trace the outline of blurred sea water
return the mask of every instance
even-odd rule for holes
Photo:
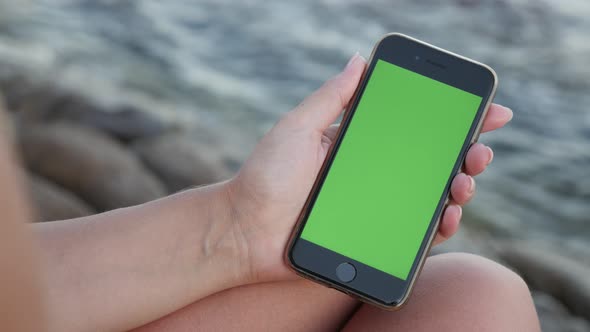
[[[37,80],[51,82],[82,93],[104,104],[133,104],[178,125],[206,127],[225,141],[239,160],[245,158],[257,140],[280,116],[342,67],[355,50],[368,57],[374,43],[386,32],[397,30],[491,65],[498,72],[500,83],[496,101],[512,108],[515,114],[513,123],[498,132],[482,136],[482,141],[495,149],[496,157],[489,170],[478,178],[478,195],[466,210],[468,222],[498,235],[552,242],[576,250],[590,250],[590,111],[590,2],[586,0],[496,0],[428,1],[424,0],[370,1],[307,0],[284,2],[256,0],[243,1],[215,0],[126,1],[122,0],[0,0],[0,75],[24,73]]]

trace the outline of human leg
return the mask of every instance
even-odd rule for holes
[[[497,263],[478,256],[460,253],[437,255],[429,258],[407,305],[397,312],[390,312],[366,305],[361,306],[345,327],[345,331],[500,331],[511,332],[540,331],[539,323],[529,290],[523,280],[513,272]]]
[[[346,295],[306,280],[297,280],[271,283],[248,285],[227,290],[213,295],[190,305],[159,320],[137,330],[142,332],[157,331],[276,331],[332,331],[340,329],[358,306],[358,302]]]

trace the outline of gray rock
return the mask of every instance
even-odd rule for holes
[[[90,204],[99,211],[103,211],[142,203],[165,195],[165,190],[162,184],[149,170],[144,167],[134,154],[124,149],[120,144],[104,134],[91,129],[69,124],[57,123],[45,125],[30,125],[23,127],[19,134],[21,150],[25,164],[32,171],[71,191]]]
[[[0,135],[0,139],[7,139],[5,138],[13,139],[15,130],[13,120],[11,115],[7,113],[7,112],[3,97],[4,96],[0,95]]]
[[[123,106],[115,109],[109,110],[104,109],[95,104],[88,101],[88,100],[75,95],[68,95],[61,98],[54,103],[51,115],[53,120],[72,122],[100,130],[122,141],[127,142],[143,138],[153,137],[161,134],[167,129],[162,122],[152,117],[147,113],[130,106]]]
[[[535,305],[539,316],[542,329],[545,332],[585,332],[590,331],[590,323],[587,321],[579,317],[571,315],[566,307],[552,296],[540,291],[533,291],[532,294]]]
[[[123,106],[112,108],[107,108],[92,100],[81,95],[68,92],[50,84],[35,84],[30,82],[25,78],[15,78],[0,83],[0,87],[7,95],[7,103],[11,109],[17,111],[19,119],[24,122],[73,122],[105,132],[122,141],[126,142],[141,138],[153,137],[161,134],[168,129],[161,121],[140,110],[130,106]]]
[[[28,79],[20,77],[3,81],[1,84],[1,88],[5,95],[7,107],[12,111],[18,113],[20,119],[24,121],[40,121],[47,120],[53,110],[53,105],[64,95],[56,87],[49,85],[40,85],[31,83]]]
[[[520,273],[530,286],[547,293],[559,300],[573,313],[590,320],[590,268],[582,265],[577,261],[561,254],[555,248],[539,244],[512,242],[496,246],[501,258]]]
[[[195,185],[209,184],[229,177],[231,173],[219,151],[209,146],[200,144],[188,135],[182,134],[172,134],[149,140],[141,141],[134,145],[134,149],[148,167],[162,179],[168,189],[172,192],[184,189],[190,186]]]
[[[489,258],[493,260],[497,260],[497,257],[495,257],[494,252],[490,244],[494,239],[484,231],[475,229],[468,224],[464,224],[453,237],[449,239],[440,245],[432,248],[432,255],[450,252],[465,252],[480,255]]]
[[[25,99],[25,98],[31,91],[33,85],[29,79],[23,76],[14,76],[10,77],[4,77],[0,78],[0,90],[1,90],[8,108],[12,110],[17,110]]]
[[[45,221],[63,220],[87,216],[96,212],[86,203],[72,193],[45,179],[35,175],[29,174],[28,181],[29,191],[35,210],[34,222]]]

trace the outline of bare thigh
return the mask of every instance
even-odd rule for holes
[[[360,306],[358,302],[343,294],[305,280],[252,285],[227,290],[204,299],[142,328],[141,331],[234,331],[335,331],[343,328],[347,331],[539,331],[538,322],[529,291],[520,277],[498,264],[477,256],[466,254],[445,254],[428,258],[424,270],[416,284],[414,292],[409,302],[402,310],[395,312],[384,311],[367,305]]]
[[[250,285],[230,289],[210,296],[139,329],[139,331],[277,331],[283,332],[294,331],[333,331],[341,329],[360,303],[344,294],[312,282],[303,280]]]

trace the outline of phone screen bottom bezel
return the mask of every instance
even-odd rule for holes
[[[337,286],[348,293],[353,293],[362,297],[375,301],[382,306],[393,307],[401,303],[409,285],[407,280],[403,280],[365,264],[313,243],[301,238],[294,243],[289,255],[289,259],[292,265],[300,271],[317,280],[318,279],[329,286]],[[336,273],[337,266],[344,262],[351,263],[356,269],[356,276],[351,282],[341,282]]]

